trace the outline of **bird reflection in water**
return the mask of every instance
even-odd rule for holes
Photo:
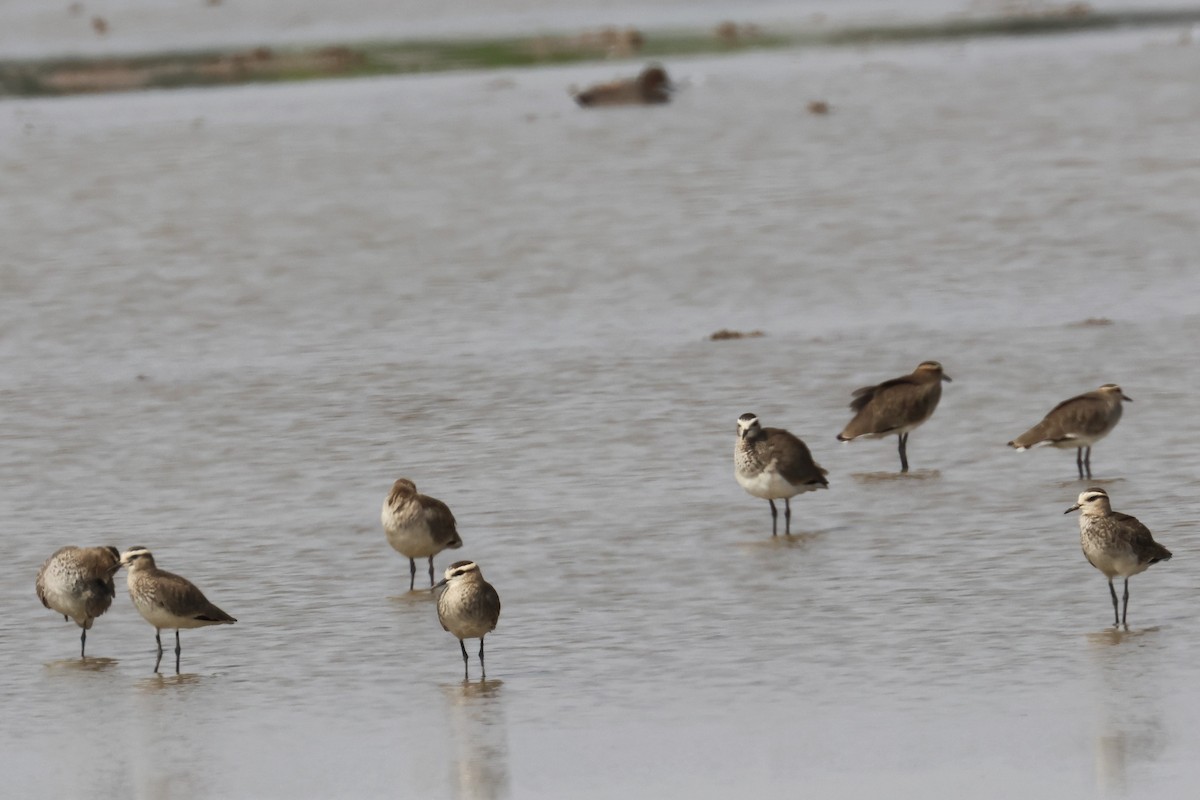
[[[192,673],[187,673],[175,675],[156,674],[138,680],[135,684],[140,692],[153,692],[165,690],[177,687],[186,687],[200,684],[204,678],[200,674]]]
[[[472,683],[467,681],[443,687],[448,707],[449,728],[454,746],[452,781],[454,796],[463,800],[497,800],[510,796],[507,723],[502,692],[503,681],[498,680],[485,680]]]
[[[1155,669],[1158,626],[1136,630],[1107,629],[1087,634],[1089,654],[1096,671],[1094,704],[1097,708],[1094,737],[1095,774],[1097,788],[1103,796],[1115,797],[1128,795],[1128,769],[1152,761],[1165,747],[1160,701],[1165,690]]]
[[[62,659],[46,663],[46,668],[50,670],[59,670],[75,672],[100,672],[114,667],[119,663],[116,659],[105,657],[95,657],[89,656],[84,658]]]

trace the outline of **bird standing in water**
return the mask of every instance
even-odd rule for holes
[[[815,462],[806,444],[786,430],[774,428],[762,428],[755,413],[741,414],[737,422],[737,437],[734,456],[736,481],[751,495],[769,500],[773,523],[772,535],[777,536],[777,516],[776,499],[783,499],[785,504],[785,535],[790,535],[790,498],[798,494],[828,487],[827,472]]]
[[[898,438],[902,474],[909,471],[906,448],[909,433],[929,419],[940,401],[943,381],[951,383],[951,378],[944,373],[942,365],[936,361],[924,361],[911,374],[892,379],[876,385],[859,388],[852,393],[853,398],[850,407],[856,414],[837,437],[839,441],[849,442],[859,438],[875,439],[895,434]]]
[[[1091,488],[1078,495],[1077,503],[1064,512],[1082,511],[1079,520],[1081,544],[1086,560],[1107,577],[1114,610],[1114,627],[1127,626],[1126,618],[1129,596],[1128,578],[1146,570],[1152,565],[1172,558],[1172,553],[1154,540],[1150,530],[1134,517],[1113,511],[1106,491],[1099,488]],[[1124,578],[1124,601],[1119,617],[1117,596],[1112,579],[1119,576]]]
[[[108,610],[115,595],[114,576],[121,566],[120,555],[115,546],[85,547],[66,546],[53,553],[38,571],[35,584],[37,596],[45,607],[64,615],[64,620],[73,619],[81,629],[81,658],[85,658],[86,635],[96,619]]]
[[[454,562],[446,571],[444,579],[437,584],[435,588],[444,587],[437,601],[438,618],[444,629],[453,634],[459,640],[464,662],[464,680],[469,680],[469,659],[464,640],[477,637],[480,641],[479,655],[482,677],[486,680],[486,669],[484,663],[484,636],[496,628],[501,608],[500,600],[495,588],[484,579],[478,565],[471,561]]]

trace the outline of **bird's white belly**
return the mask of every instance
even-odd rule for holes
[[[801,493],[813,490],[818,487],[804,485],[798,486],[791,484],[776,471],[773,466],[772,465],[755,475],[747,475],[735,470],[735,477],[739,484],[751,495],[765,499],[786,499]]]
[[[170,612],[158,603],[147,600],[134,598],[134,603],[138,611],[146,621],[156,628],[163,629],[183,629],[200,627],[212,623],[179,616]]]
[[[852,438],[845,439],[846,442],[853,441],[860,439],[879,439],[891,436],[896,434],[896,432],[890,431],[882,433],[867,433],[861,434]]]
[[[1059,449],[1076,449],[1091,446],[1105,437],[1109,431],[1107,430],[1095,435],[1077,434],[1069,434],[1068,438],[1058,441],[1044,442],[1049,446]]]
[[[450,609],[443,609],[442,622],[446,629],[459,639],[481,638],[492,630],[490,623],[479,618],[466,615],[461,615]]]
[[[87,618],[85,605],[81,598],[68,591],[59,591],[49,585],[45,592],[45,598],[51,609],[61,614],[67,615],[80,624]]]
[[[429,557],[437,554],[443,549],[437,546],[429,532],[428,527],[422,524],[412,524],[410,525],[385,525],[385,531],[389,544],[398,552],[411,559]]]
[[[1100,571],[1108,577],[1116,576],[1127,577],[1138,574],[1146,570],[1150,564],[1139,564],[1138,560],[1131,551],[1115,554],[1110,551],[1104,551],[1096,549],[1085,548],[1085,554],[1090,562]]]
[[[445,549],[435,543],[427,525],[421,516],[397,516],[385,502],[381,512],[381,521],[388,541],[391,547],[406,557],[413,559],[433,556]]]
[[[929,417],[927,416],[912,423],[882,432],[871,432],[861,434],[845,441],[854,441],[860,439],[881,439],[909,433],[922,425]]]

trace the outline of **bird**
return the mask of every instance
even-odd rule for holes
[[[1091,488],[1079,494],[1076,504],[1067,509],[1064,514],[1079,510],[1080,541],[1085,557],[1091,565],[1103,573],[1108,580],[1114,611],[1114,627],[1127,626],[1126,618],[1129,596],[1128,578],[1147,570],[1151,565],[1172,559],[1172,553],[1165,547],[1155,541],[1149,529],[1133,516],[1112,511],[1108,493],[1102,488]],[[1113,582],[1115,576],[1124,577],[1124,594],[1122,612],[1117,616],[1118,602]]]
[[[134,546],[121,555],[120,563],[127,568],[127,584],[132,601],[142,617],[156,629],[157,656],[153,672],[158,672],[163,652],[160,635],[161,629],[175,628],[176,675],[180,672],[181,647],[178,630],[195,628],[218,624],[232,624],[238,621],[207,600],[199,588],[185,578],[158,568],[150,551],[143,546]]]
[[[1008,443],[1010,447],[1023,451],[1038,444],[1064,449],[1077,448],[1077,466],[1079,479],[1091,478],[1090,459],[1092,445],[1109,434],[1123,415],[1122,400],[1133,402],[1117,384],[1107,383],[1093,391],[1082,394],[1059,403],[1038,424]]]
[[[877,385],[859,388],[853,392],[850,407],[856,414],[836,438],[840,441],[847,442],[860,438],[881,438],[894,434],[898,436],[902,474],[909,471],[906,448],[909,433],[929,419],[941,398],[943,381],[952,382],[938,361],[923,361],[911,374],[888,380]]]
[[[758,416],[752,413],[744,413],[738,419],[734,455],[735,479],[752,496],[767,499],[770,504],[773,524],[772,535],[777,536],[777,516],[776,499],[783,499],[785,503],[785,535],[790,535],[790,497],[806,492],[828,487],[827,471],[815,462],[808,448],[803,441],[784,429],[760,427]]]
[[[486,681],[486,670],[484,662],[484,636],[495,629],[500,615],[501,605],[499,596],[494,587],[485,580],[477,564],[468,560],[454,562],[445,572],[444,578],[434,587],[443,589],[437,600],[438,618],[443,628],[458,638],[464,662],[464,680],[469,680],[469,657],[463,640],[477,637],[480,641],[479,655],[482,677]]]
[[[85,547],[65,546],[53,553],[43,564],[37,574],[35,585],[37,596],[45,607],[63,615],[65,621],[72,618],[81,629],[81,658],[86,658],[86,635],[96,619],[108,610],[116,593],[113,577],[121,565],[119,550],[111,546]]]
[[[410,560],[410,592],[414,589],[416,568],[415,559],[427,557],[431,588],[434,584],[433,556],[447,549],[459,549],[463,544],[457,531],[455,518],[447,505],[440,500],[419,493],[414,482],[404,477],[395,481],[381,509],[381,521],[388,541],[392,548]]]
[[[573,93],[574,100],[582,107],[592,107],[626,105],[662,104],[670,100],[671,92],[675,89],[662,66],[652,65],[645,68],[636,78],[624,79],[592,86],[582,91]]]

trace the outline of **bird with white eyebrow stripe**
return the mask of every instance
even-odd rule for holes
[[[799,494],[828,487],[827,471],[815,462],[806,444],[787,430],[760,426],[758,417],[752,413],[744,413],[738,419],[734,458],[735,464],[735,479],[750,495],[769,500],[773,523],[772,537],[777,536],[777,514],[775,499],[783,499],[785,504],[785,535],[790,535],[790,498]]]
[[[1154,540],[1150,530],[1133,516],[1113,511],[1106,490],[1093,488],[1080,493],[1076,504],[1063,512],[1082,511],[1079,519],[1081,544],[1086,560],[1107,577],[1114,610],[1114,627],[1127,626],[1126,615],[1129,597],[1128,578],[1144,571],[1154,564],[1171,559],[1172,553]],[[1112,579],[1118,576],[1125,578],[1123,608],[1117,617],[1118,601]]]
[[[494,587],[484,579],[476,562],[463,560],[454,563],[446,570],[444,579],[435,585],[435,590],[442,589],[437,599],[437,614],[442,627],[459,640],[464,663],[464,680],[469,680],[469,657],[463,641],[468,638],[480,639],[479,658],[482,677],[486,681],[486,669],[484,663],[484,636],[496,628],[501,610],[500,598]]]
[[[134,546],[121,555],[120,565],[127,567],[127,584],[133,604],[144,619],[156,629],[157,656],[154,671],[158,672],[163,652],[159,630],[175,628],[176,675],[180,672],[181,647],[179,636],[179,629],[189,629],[218,624],[232,624],[238,621],[208,601],[197,586],[182,576],[157,568],[153,555],[146,547]]]

